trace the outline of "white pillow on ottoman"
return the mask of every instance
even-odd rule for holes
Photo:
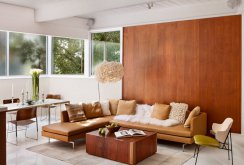
[[[102,107],[103,115],[106,116],[110,116],[111,114],[109,107],[109,101],[108,100],[106,101],[100,101],[101,107]]]
[[[182,103],[178,103],[172,102],[171,104],[170,102],[171,110],[169,115],[169,119],[173,119],[179,121],[182,125],[185,121],[186,113],[188,109],[188,104]]]

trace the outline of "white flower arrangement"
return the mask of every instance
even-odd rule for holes
[[[31,69],[30,72],[31,75],[35,74],[39,74],[38,75],[42,73],[44,71],[42,69],[38,69],[34,68],[35,69]]]

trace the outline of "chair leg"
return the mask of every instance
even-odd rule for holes
[[[38,139],[38,120],[36,116],[36,123],[37,135],[37,141]]]
[[[200,145],[197,145],[197,154],[196,152],[197,155],[196,156],[195,165],[197,164],[198,157]]]
[[[17,127],[18,127],[17,124],[17,122],[15,126],[16,130],[15,128],[16,132],[16,145],[18,145],[18,140]]]
[[[197,148],[198,146],[195,144],[195,148],[193,157],[194,159],[196,154]]]

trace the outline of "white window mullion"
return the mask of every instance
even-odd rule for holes
[[[49,77],[52,73],[52,68],[53,70],[52,66],[53,68],[52,59],[52,37],[51,36],[47,36],[47,41],[48,39],[47,44],[47,66],[48,70],[47,71],[47,75],[49,75]]]
[[[7,48],[6,61],[6,76],[9,76],[9,66],[10,68],[9,62],[10,58],[9,57],[9,51],[10,53],[9,48],[9,32],[7,32],[6,43],[7,41]]]
[[[89,52],[90,48],[89,50],[90,44],[89,40],[84,40],[84,75],[88,77],[90,74],[90,50]]]

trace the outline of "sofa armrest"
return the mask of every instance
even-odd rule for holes
[[[61,111],[61,122],[69,122],[69,118],[68,113],[67,111]]]
[[[194,137],[194,135],[206,135],[207,131],[207,114],[203,112],[201,113],[199,113],[201,114],[197,116],[193,118],[192,118],[191,122],[191,126],[190,129]]]

